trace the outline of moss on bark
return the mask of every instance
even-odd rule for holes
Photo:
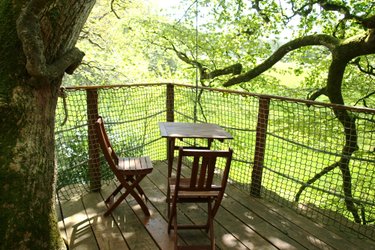
[[[62,37],[69,37],[75,42],[83,25],[82,23],[72,28],[68,20],[73,23],[85,22],[90,11],[95,1],[78,0],[70,1],[75,4],[60,5],[59,23],[52,29],[41,31],[37,29],[33,31],[35,36],[42,37],[37,40],[52,45],[58,44],[52,54],[40,47],[35,50],[43,52],[42,58],[54,58],[48,65],[34,65],[38,68],[58,67],[59,73],[52,75],[47,74],[34,76],[32,71],[28,71],[26,66],[29,62],[30,56],[24,51],[32,50],[34,46],[45,46],[41,44],[33,44],[28,41],[24,41],[17,31],[20,13],[26,10],[25,6],[34,4],[45,9],[37,14],[46,15],[32,19],[37,22],[50,15],[49,11],[51,6],[56,6],[59,1],[27,0],[18,1],[4,0],[0,2],[0,54],[0,109],[0,145],[0,235],[1,249],[61,249],[65,246],[60,236],[57,226],[57,218],[54,205],[55,199],[54,132],[54,119],[57,100],[57,92],[61,84],[61,80],[65,70],[79,64],[82,53],[68,53],[72,51],[78,51],[74,47],[74,42],[68,41],[61,43]],[[39,23],[32,27],[42,27]]]

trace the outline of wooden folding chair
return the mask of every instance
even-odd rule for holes
[[[176,175],[169,178],[169,183],[170,193],[169,202],[170,210],[168,226],[168,234],[173,229],[175,233],[175,248],[177,248],[177,229],[205,229],[209,232],[210,242],[210,248],[215,250],[215,241],[213,225],[213,221],[224,195],[225,188],[227,183],[233,151],[230,149],[225,151],[202,149],[188,149],[180,148],[179,152]],[[177,221],[177,204],[186,202],[203,203],[207,203],[207,223],[202,225],[192,224],[179,224]],[[192,168],[186,176],[182,176],[182,163],[185,158],[192,159]],[[215,171],[219,170],[217,165],[219,158],[223,158],[224,162],[221,177],[215,175]]]
[[[104,215],[107,216],[130,194],[132,195],[141,207],[146,216],[150,215],[148,209],[141,196],[145,196],[144,192],[139,184],[144,177],[153,170],[152,162],[148,156],[140,157],[118,157],[112,147],[105,129],[102,117],[98,117],[95,128],[99,143],[106,160],[112,171],[120,183],[112,193],[104,202],[109,206]],[[124,193],[114,201],[115,196],[120,192],[122,188],[126,189]],[[134,191],[135,189],[139,192],[138,193]]]

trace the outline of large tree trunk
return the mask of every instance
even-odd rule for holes
[[[80,32],[94,4],[94,1],[76,0],[57,1],[33,0],[14,1],[10,0],[2,0],[0,4],[0,108],[0,231],[0,241],[1,249],[59,249],[64,247],[57,227],[57,219],[54,206],[56,170],[54,162],[54,134],[55,112],[59,89],[64,72],[72,73],[84,55],[74,47]]]

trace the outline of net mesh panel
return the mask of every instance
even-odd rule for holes
[[[56,147],[55,152],[58,169],[57,190],[63,191],[58,193],[61,198],[70,198],[76,194],[80,194],[87,191],[86,186],[88,183],[88,170],[87,166],[88,156],[88,138],[86,94],[86,91],[76,91],[63,91],[64,98],[59,98],[56,113],[55,135]]]
[[[230,182],[249,193],[251,192],[251,183],[254,166],[255,152],[264,150],[264,158],[262,164],[261,195],[263,199],[271,200],[294,209],[307,216],[331,224],[353,229],[366,236],[374,237],[375,203],[375,188],[373,184],[375,180],[375,137],[375,110],[361,110],[351,108],[348,112],[355,118],[358,149],[351,155],[348,167],[350,174],[343,179],[345,168],[336,163],[346,160],[341,156],[346,140],[342,125],[336,118],[331,106],[317,103],[308,106],[303,100],[299,101],[276,97],[269,97],[269,110],[259,110],[260,99],[265,96],[218,90],[198,90],[188,86],[174,85],[174,93],[167,93],[165,85],[140,85],[98,89],[98,114],[104,118],[106,128],[113,146],[119,155],[149,155],[152,160],[166,160],[166,140],[160,137],[158,122],[165,122],[167,115],[166,101],[174,100],[174,122],[206,122],[218,124],[233,135],[234,140],[214,141],[212,148],[217,149],[226,149],[230,147],[235,151],[231,167]],[[56,155],[58,167],[58,188],[60,198],[69,199],[90,190],[90,179],[95,177],[89,166],[87,96],[86,90],[70,89],[64,91],[66,97],[59,100],[56,119]],[[102,183],[113,178],[100,153],[98,161],[100,166],[97,175]],[[266,127],[265,144],[259,148],[256,131]],[[177,141],[179,145],[207,145],[204,140]],[[268,113],[268,120],[259,119],[263,124],[258,122],[259,113]],[[359,219],[361,223],[355,223]],[[66,105],[64,109],[64,98]]]
[[[258,102],[257,98],[224,92],[218,92],[206,90],[200,90],[197,96],[194,88],[175,88],[175,122],[194,122],[194,105],[196,105],[196,116],[197,122],[205,122],[218,124],[233,136],[234,140],[226,140],[222,142],[215,140],[212,146],[213,149],[228,149],[230,146],[234,151],[234,160],[231,165],[230,182],[248,191],[250,186],[251,168],[255,138],[255,132]],[[188,145],[197,144],[202,147],[207,145],[205,140],[190,140]],[[242,116],[244,119],[237,119]],[[198,103],[194,101],[198,99]],[[188,143],[188,140],[183,141]],[[182,142],[180,145],[184,145]]]
[[[112,145],[118,155],[123,156],[135,156],[148,155],[154,160],[166,159],[165,141],[161,139],[159,134],[158,121],[165,121],[165,86],[152,85],[147,87],[137,86],[126,86],[119,88],[105,88],[97,90],[97,102],[98,109],[94,116],[99,115],[103,117],[106,130]],[[56,118],[56,156],[58,167],[58,176],[57,187],[60,199],[70,199],[75,196],[79,196],[92,188],[92,182],[99,179],[103,183],[113,178],[113,174],[107,166],[98,144],[95,144],[98,155],[94,155],[97,159],[89,159],[88,145],[89,135],[95,138],[95,136],[89,133],[89,126],[87,107],[87,91],[83,89],[76,90],[75,89],[64,90],[65,98],[59,100]],[[64,108],[64,99],[66,104]]]

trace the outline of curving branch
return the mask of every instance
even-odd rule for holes
[[[172,43],[172,49],[176,54],[178,58],[184,62],[193,66],[197,67],[200,74],[200,80],[206,80],[213,79],[220,76],[232,74],[233,75],[237,75],[241,73],[242,69],[242,64],[238,63],[231,65],[221,69],[217,69],[210,72],[208,72],[208,69],[199,62],[197,60],[191,59],[184,53],[176,49],[174,45]]]
[[[112,13],[113,12],[117,19],[121,19],[119,15],[117,13],[114,6],[115,2],[114,4],[115,0],[111,0],[111,5],[110,3],[111,9]]]
[[[101,40],[104,43],[106,43],[106,41],[100,34],[95,32],[91,32],[87,30],[82,30],[80,35],[80,39],[85,39],[91,44],[94,46],[98,47],[99,49],[104,50],[105,48],[105,46],[103,46],[97,42],[97,40]],[[91,39],[91,35],[95,38],[93,39],[92,37]]]
[[[197,67],[201,73],[206,69],[201,63],[193,59],[191,59],[184,53],[176,49],[174,45],[172,43],[172,49],[175,53],[179,59],[186,63],[191,65]]]
[[[370,29],[374,29],[375,27],[375,16],[371,16],[367,18],[360,16],[354,15],[347,6],[341,4],[329,2],[325,0],[319,0],[318,2],[321,7],[326,11],[333,11],[338,12],[344,15],[343,19],[348,20],[353,20],[359,23],[365,28]]]
[[[349,63],[356,66],[357,66],[358,69],[363,73],[368,75],[375,76],[375,67],[371,65],[369,61],[367,59],[366,65],[367,63],[367,67],[365,69],[360,63],[361,58],[358,58],[352,62]]]
[[[321,171],[314,176],[313,178],[309,179],[306,183],[302,184],[302,185],[297,193],[295,197],[295,201],[298,202],[303,191],[312,184],[323,176],[328,173],[334,169],[339,166],[339,162],[336,162],[331,165],[326,167]]]
[[[329,2],[325,0],[319,0],[318,3],[324,10],[329,11],[333,11],[338,12],[342,14],[344,14],[345,17],[343,18],[348,19],[359,19],[361,18],[356,16],[352,14],[351,15],[350,9],[346,6],[341,4]]]
[[[292,16],[287,16],[283,15],[288,21],[295,16],[300,15],[305,17],[311,13],[313,9],[314,5],[319,5],[324,11],[331,12],[338,12],[344,16],[340,23],[346,20],[353,20],[358,23],[362,25],[365,29],[375,29],[375,16],[366,17],[368,14],[364,14],[361,16],[354,14],[349,7],[344,4],[337,3],[331,1],[325,0],[311,0],[306,2],[298,7],[296,7],[294,1],[291,1]],[[374,3],[367,11],[367,13],[371,13],[371,9],[375,6]],[[339,23],[336,28],[340,25]]]
[[[327,96],[327,89],[328,88],[325,87],[321,88],[309,95],[307,96],[309,97],[306,99],[311,100],[315,101],[318,97],[319,97],[323,95]]]
[[[362,97],[356,101],[357,102],[353,105],[355,106],[360,102],[364,103],[363,104],[363,106],[368,107],[367,105],[367,101],[365,101],[371,97],[371,96],[375,95],[375,91],[373,91],[371,92],[363,97]]]
[[[270,19],[263,11],[260,7],[260,0],[255,0],[252,5],[252,8],[255,9],[265,22],[268,23],[271,21]]]
[[[78,66],[85,54],[77,48],[72,49],[49,65],[45,59],[44,49],[45,49],[42,37],[40,25],[40,18],[44,12],[48,9],[50,3],[43,0],[31,0],[21,12],[17,20],[17,31],[19,38],[22,43],[24,53],[26,57],[26,69],[30,76],[37,78],[57,78],[62,76],[66,72],[71,75]],[[41,84],[42,81],[34,81],[35,84]]]
[[[222,69],[217,69],[210,72],[208,72],[204,71],[201,76],[201,79],[213,79],[217,77],[230,74],[235,75],[237,75],[241,73],[242,69],[242,64],[238,63],[231,65]]]
[[[325,46],[327,48],[332,51],[340,44],[340,40],[337,39],[331,36],[322,34],[317,34],[319,35],[314,35],[298,38],[287,43],[283,45],[277,50],[266,60],[262,63],[253,69],[245,73],[231,79],[224,83],[223,86],[228,87],[240,83],[249,81],[258,76],[264,72],[269,69],[275,64],[281,60],[285,55],[292,51],[303,47],[317,45]]]

